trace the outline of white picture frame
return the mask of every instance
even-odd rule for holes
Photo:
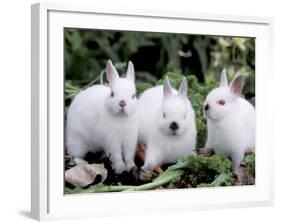
[[[40,220],[123,215],[145,213],[184,211],[188,210],[269,205],[273,204],[273,170],[272,145],[270,137],[270,107],[268,99],[271,93],[270,85],[271,68],[273,41],[273,19],[269,18],[223,15],[182,12],[151,11],[118,9],[100,9],[90,6],[64,5],[60,4],[39,3],[32,6],[32,129],[32,184],[31,213],[33,218]],[[64,103],[63,92],[64,81],[63,62],[63,27],[99,29],[166,32],[211,35],[247,36],[256,38],[256,87],[257,127],[256,184],[251,186],[190,189],[178,190],[117,193],[108,193],[73,195],[64,195],[63,140],[63,107]]]

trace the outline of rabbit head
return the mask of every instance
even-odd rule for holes
[[[174,90],[171,85],[168,78],[166,76],[163,88],[163,100],[160,112],[161,113],[158,117],[158,127],[160,131],[163,135],[170,136],[179,136],[183,135],[186,131],[190,119],[189,118],[194,115],[191,105],[187,97],[187,83],[186,78],[183,78],[180,86],[178,91]]]
[[[113,115],[122,116],[128,116],[136,111],[136,102],[137,104],[136,97],[135,76],[134,67],[131,61],[129,61],[127,70],[126,77],[120,79],[118,72],[109,59],[106,66],[106,75],[109,85],[110,91],[105,101],[106,107]]]
[[[221,72],[220,85],[219,87],[212,90],[208,95],[204,103],[204,107],[203,109],[205,117],[206,117],[211,120],[217,121],[222,119],[234,113],[235,113],[237,105],[237,99],[243,88],[244,84],[244,77],[240,75],[236,75],[228,87],[228,83],[225,69]]]

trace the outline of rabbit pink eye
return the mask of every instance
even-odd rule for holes
[[[217,103],[221,105],[225,105],[225,100],[222,99],[217,102]]]
[[[163,117],[166,118],[166,115],[163,111]]]
[[[111,92],[111,97],[114,97],[114,92]]]

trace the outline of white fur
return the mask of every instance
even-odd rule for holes
[[[171,87],[167,78],[164,85],[165,86],[159,86],[146,90],[140,97],[138,106],[139,122],[139,134],[138,138],[140,143],[146,145],[146,154],[144,166],[141,168],[153,170],[157,164],[174,163],[180,157],[184,157],[190,154],[192,154],[195,149],[196,141],[196,129],[194,111],[189,100],[186,98],[187,90],[186,80],[184,79],[178,92]],[[179,124],[179,129],[177,130],[176,135],[172,135],[173,133],[169,126],[174,121]],[[163,113],[165,113],[165,118],[163,117]]]
[[[131,61],[129,64],[126,78],[120,78],[116,70],[110,61],[108,61],[106,70],[109,87],[102,85],[94,85],[79,93],[74,99],[69,108],[67,117],[66,136],[68,153],[75,157],[75,161],[79,163],[85,162],[83,158],[88,151],[95,152],[103,149],[112,162],[113,167],[118,174],[125,170],[129,171],[134,165],[134,158],[137,141],[137,134],[138,126],[136,109],[137,103],[135,96],[134,71]],[[120,100],[124,100],[126,104],[122,112],[119,104]],[[110,95],[114,93],[113,97]]]
[[[205,101],[204,106],[209,105],[209,108],[206,112],[204,108],[205,115],[207,118],[208,134],[208,138],[206,143],[206,147],[214,149],[216,153],[222,153],[232,158],[235,169],[239,166],[243,158],[246,151],[255,147],[255,138],[256,116],[254,107],[247,101],[239,96],[244,84],[244,80],[242,76],[236,76],[228,87],[225,71],[223,71],[221,77],[221,82],[220,86],[209,93]],[[226,104],[222,105],[218,104],[218,100],[224,100]]]

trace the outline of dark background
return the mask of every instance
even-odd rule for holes
[[[106,81],[104,75],[104,71],[107,60],[111,59],[116,66],[120,73],[124,73],[126,69],[128,60],[131,60],[135,66],[137,83],[149,83],[153,85],[168,72],[174,72],[187,75],[195,75],[200,82],[207,84],[213,80],[218,80],[222,69],[226,67],[229,80],[237,73],[244,74],[247,78],[246,86],[243,91],[244,95],[249,98],[255,95],[255,87],[254,83],[255,75],[255,39],[251,38],[208,36],[180,34],[152,33],[140,32],[92,30],[66,28],[64,32],[65,38],[65,55],[64,59],[66,84],[79,89],[89,84],[94,84]]]

